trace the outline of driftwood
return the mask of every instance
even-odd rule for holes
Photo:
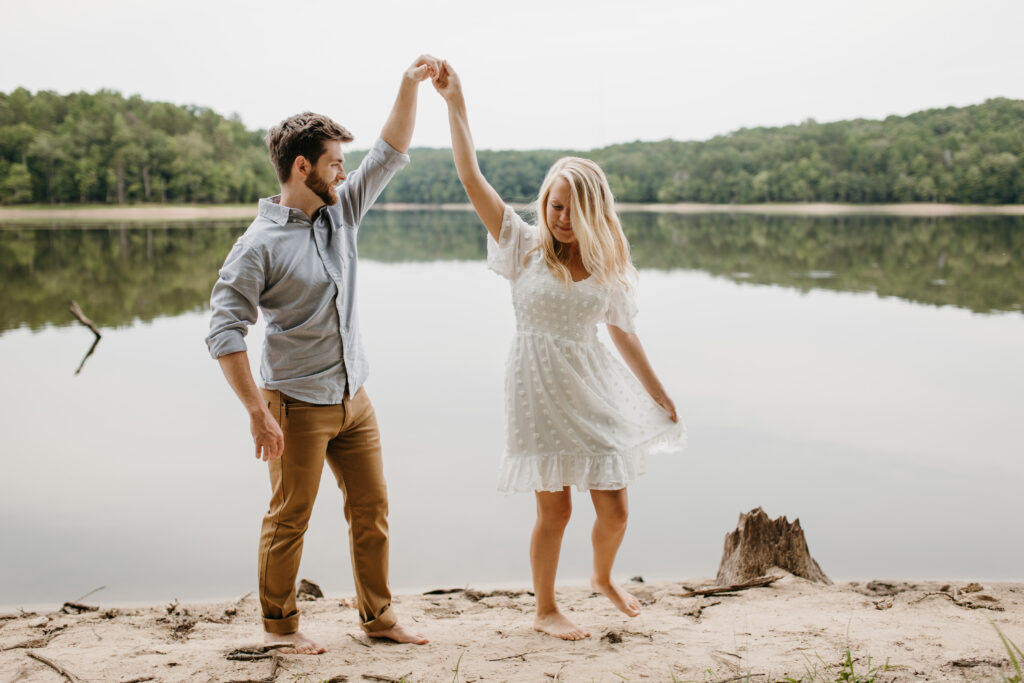
[[[61,609],[64,613],[69,614],[98,611],[100,607],[96,606],[87,605],[77,602],[69,602],[64,603]]]
[[[80,683],[80,679],[62,666],[51,660],[30,650],[25,653],[30,657],[50,667],[66,678],[71,683]]]
[[[79,306],[76,301],[71,301],[69,308],[69,310],[79,321],[93,332],[97,339],[101,337],[99,330],[93,321],[87,317]]]
[[[679,597],[684,597],[707,596],[711,595],[731,593],[758,587],[764,587],[769,585],[774,582],[783,578],[781,575],[770,576],[762,577],[741,583],[724,586],[717,586],[704,589],[699,589],[680,594],[673,594]]]
[[[92,344],[84,356],[74,374],[79,375],[86,361],[94,352],[99,342],[101,335],[95,323],[84,314],[76,301],[71,301],[69,310],[80,322],[91,330],[94,334],[95,338]]]
[[[783,516],[773,520],[759,507],[740,515],[736,530],[726,534],[723,553],[716,580],[719,585],[739,584],[764,575],[774,567],[782,568],[797,576],[813,581],[828,584],[832,583],[811,556],[798,518],[791,523]]]

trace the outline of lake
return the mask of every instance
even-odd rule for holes
[[[724,537],[753,506],[801,520],[813,556],[833,580],[873,578],[1011,580],[1024,579],[1024,543],[1019,542],[1024,478],[1024,219],[1011,217],[896,218],[875,216],[813,218],[730,215],[623,214],[640,275],[638,333],[688,426],[691,446],[683,455],[651,458],[647,474],[631,490],[631,523],[616,566],[616,576],[677,580],[715,575]],[[209,293],[220,263],[248,221],[222,223],[12,226],[0,228],[0,357],[2,438],[0,605],[58,604],[105,585],[91,602],[196,600],[237,596],[255,588],[256,541],[269,493],[265,465],[253,459],[247,417],[205,348]],[[371,212],[361,230],[360,313],[371,364],[369,391],[380,418],[391,501],[392,587],[398,592],[457,586],[529,585],[527,548],[534,512],[533,496],[500,494],[494,488],[502,438],[504,362],[514,328],[508,283],[484,268],[485,230],[470,212]],[[301,573],[337,595],[353,593],[340,494],[327,471],[307,536]],[[579,583],[589,576],[590,497],[575,493],[576,510],[566,534],[558,582]],[[67,312],[72,299],[102,328],[103,338],[87,358],[94,336]],[[257,364],[262,332],[258,325],[248,337],[251,362]]]

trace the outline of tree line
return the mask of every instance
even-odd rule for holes
[[[60,95],[47,90],[33,94],[22,88],[7,94],[0,93],[0,202],[7,204],[32,203],[130,203],[141,202],[212,203],[249,202],[273,192],[278,185],[262,141],[263,131],[248,131],[237,117],[226,118],[206,108],[147,101],[137,96],[127,97],[112,91]]]
[[[720,203],[803,202],[885,203],[889,202],[1024,203],[1024,101],[996,98],[974,106],[927,110],[904,117],[820,123],[810,120],[792,126],[743,129],[704,141],[633,142],[589,150],[480,151],[481,168],[500,194],[509,202],[531,202],[551,162],[567,153],[591,158],[604,168],[617,199],[624,202],[695,202]],[[248,131],[236,117],[226,118],[206,108],[147,101],[110,91],[63,95],[19,89],[0,96],[0,203],[248,202],[278,191],[263,140],[264,131]],[[393,180],[382,197],[383,201],[417,203],[460,203],[466,200],[448,149],[417,148],[411,151],[413,163]],[[349,167],[356,166],[364,152],[349,152]]]

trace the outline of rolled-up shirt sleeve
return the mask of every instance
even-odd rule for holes
[[[350,173],[347,179],[338,189],[341,200],[338,205],[342,213],[343,224],[350,226],[357,226],[394,175],[409,163],[409,156],[396,150],[379,137],[366,155],[358,168]]]
[[[246,350],[245,336],[249,327],[257,321],[259,298],[264,286],[264,261],[259,251],[240,239],[232,249],[219,272],[219,278],[212,290],[210,332],[206,340],[211,356],[215,359],[228,354]]]

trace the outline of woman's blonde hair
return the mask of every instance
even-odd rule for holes
[[[634,285],[637,274],[630,258],[630,249],[615,210],[614,199],[605,175],[599,166],[591,160],[575,157],[563,157],[554,163],[544,179],[534,208],[540,228],[540,244],[534,248],[542,250],[547,266],[556,277],[568,286],[573,280],[567,264],[569,247],[555,240],[547,220],[546,208],[553,185],[560,178],[566,179],[570,189],[570,217],[572,229],[578,243],[585,269],[602,284],[618,281],[628,288]]]

